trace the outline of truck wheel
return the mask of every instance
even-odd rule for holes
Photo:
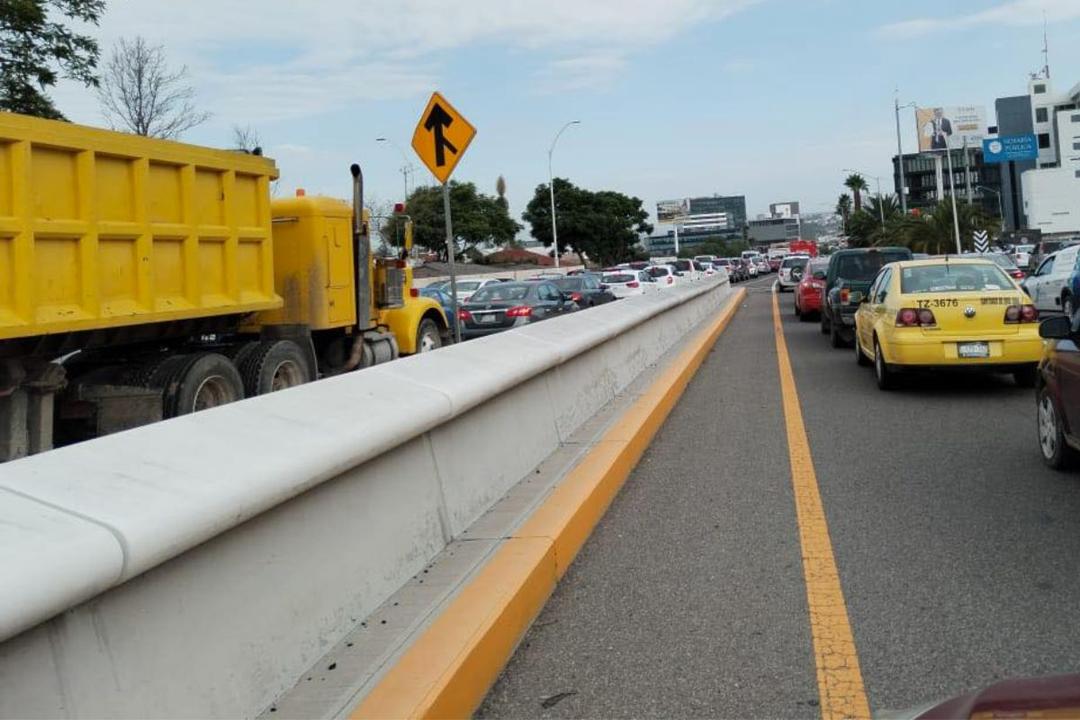
[[[290,340],[260,341],[254,349],[244,355],[238,363],[240,376],[243,380],[243,385],[247,398],[305,384],[313,379],[305,354],[298,344]]]
[[[442,340],[438,325],[435,321],[430,318],[425,318],[420,323],[417,332],[415,347],[417,353],[429,352],[440,348],[442,344]]]
[[[150,386],[162,389],[163,401],[163,417],[168,418],[184,415],[236,401],[244,398],[243,382],[234,364],[226,357],[217,353],[198,353],[171,357],[157,366],[148,382]]]

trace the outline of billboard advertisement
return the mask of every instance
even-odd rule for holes
[[[657,221],[661,223],[670,223],[679,222],[686,218],[690,212],[690,202],[688,197],[683,199],[660,201],[657,204]]]
[[[983,140],[983,155],[985,163],[998,163],[1014,161],[1036,160],[1038,156],[1037,140],[1035,134],[1022,134],[1018,135],[1005,135],[995,138]]]
[[[918,134],[919,152],[943,151],[949,148],[956,149],[963,147],[965,138],[969,147],[979,147],[986,133],[986,109],[982,106],[943,106],[945,107],[916,108],[916,119]]]

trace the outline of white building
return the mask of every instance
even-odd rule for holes
[[[730,228],[732,221],[728,213],[722,212],[714,212],[712,213],[697,213],[686,216],[685,220],[679,224],[679,233],[707,232],[713,232]]]
[[[1032,128],[1037,140],[1038,156],[1035,169],[1023,170],[1020,181],[1024,214],[1029,228],[1040,229],[1045,233],[1080,233],[1080,82],[1064,94],[1054,94],[1050,79],[1037,77],[1030,80],[1028,85],[1031,108]]]

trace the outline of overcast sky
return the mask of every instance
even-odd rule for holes
[[[857,168],[891,186],[890,158],[896,149],[892,91],[921,104],[985,104],[992,123],[995,97],[1025,93],[1028,73],[1041,67],[1043,12],[1049,21],[1051,75],[1059,92],[1080,82],[1080,0],[698,0],[112,0],[96,33],[105,51],[120,37],[139,35],[164,46],[171,61],[188,66],[201,106],[214,114],[208,123],[184,135],[192,143],[227,147],[233,124],[253,125],[282,172],[281,193],[297,188],[343,197],[349,193],[349,163],[363,164],[370,193],[385,201],[402,196],[401,154],[374,138],[392,137],[417,166],[408,143],[431,90],[439,89],[479,130],[454,176],[493,194],[497,175],[506,176],[512,212],[518,216],[538,184],[547,182],[547,148],[563,122],[580,119],[562,138],[554,155],[555,174],[592,189],[614,189],[643,198],[651,212],[659,199],[706,194],[746,194],[751,218],[775,201],[800,200],[806,213],[831,208],[842,188],[843,168]],[[66,83],[53,94],[62,111],[78,123],[105,124],[92,93]],[[915,125],[910,109],[901,116],[906,151],[915,145]],[[415,183],[432,182],[426,170],[417,169]]]

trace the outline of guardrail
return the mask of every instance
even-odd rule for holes
[[[663,353],[720,306],[730,292],[726,281],[712,279],[614,303],[452,347],[8,463],[0,469],[0,705],[0,716],[252,716],[263,710],[338,639],[425,566],[427,562]]]
[[[527,269],[498,271],[493,269],[491,272],[459,274],[457,278],[457,282],[488,279],[524,280],[532,277],[540,273],[558,273],[564,275],[570,271],[584,269],[582,265],[566,266],[559,267],[539,266]],[[419,288],[449,280],[449,275],[420,278],[414,277],[414,285]]]

